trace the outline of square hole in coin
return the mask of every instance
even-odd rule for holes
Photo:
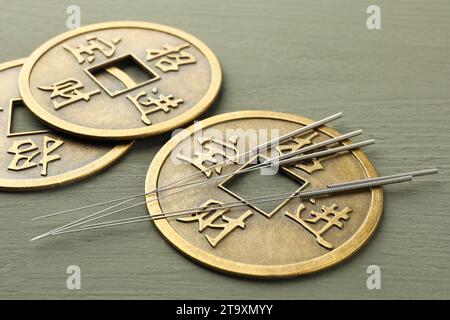
[[[49,128],[43,123],[37,119],[25,105],[22,99],[19,98],[10,100],[9,108],[9,117],[7,129],[7,137],[22,136],[34,134],[45,133],[50,132]]]
[[[306,181],[299,176],[294,171],[287,168],[279,168],[278,173],[271,175],[263,175],[260,170],[251,171],[236,175],[233,175],[223,181],[218,187],[237,199],[246,201],[248,199],[249,206],[268,217],[270,217],[277,212],[280,207],[289,201],[288,197],[298,192],[305,186]],[[278,194],[285,194],[277,200],[268,202],[254,203],[263,199],[253,200],[250,199],[261,197],[277,195]],[[261,163],[267,159],[261,156],[257,156],[246,163],[240,170],[242,170],[257,163]]]
[[[160,79],[159,76],[132,54],[128,54],[92,67],[85,70],[88,75],[103,89],[112,97],[125,93],[139,87]]]

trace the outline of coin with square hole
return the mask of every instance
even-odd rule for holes
[[[251,165],[265,163],[267,159],[286,154],[342,135],[325,125],[306,132],[256,155],[243,157],[252,147],[268,141],[255,141],[254,137],[265,137],[260,132],[278,132],[281,136],[314,122],[296,115],[264,111],[240,111],[235,113],[222,114],[199,122],[180,133],[167,142],[154,158],[147,173],[146,186],[148,211],[153,218],[167,212],[166,218],[153,221],[157,228],[168,241],[185,255],[200,263],[216,270],[240,276],[274,278],[296,276],[321,270],[343,261],[361,248],[374,232],[381,216],[383,204],[383,193],[380,187],[351,193],[343,193],[308,199],[299,199],[296,195],[301,192],[324,187],[334,183],[377,177],[376,171],[365,154],[360,150],[324,156],[283,166],[271,173],[245,170]],[[192,176],[191,181],[200,181],[196,186],[177,190],[174,195],[167,197],[168,191],[160,191],[157,195],[151,191],[183,178]],[[168,213],[197,207],[191,215],[172,215]],[[344,140],[341,144],[348,145],[352,141]],[[269,196],[275,198],[268,202],[264,202]]]
[[[18,60],[0,65],[0,122],[4,125],[0,125],[0,142],[2,155],[0,159],[0,189],[20,191],[48,188],[79,180],[95,173],[110,165],[127,151],[131,146],[133,142],[123,142],[119,143],[95,141],[97,142],[82,141],[63,134],[50,128],[34,116],[26,106],[20,96],[17,84],[20,70],[24,60]]]
[[[151,23],[124,21],[90,25],[64,33],[50,40],[33,52],[23,67],[19,82],[20,92],[26,104],[35,115],[50,126],[70,134],[95,139],[132,139],[155,135],[171,130],[195,119],[211,105],[217,96],[221,87],[222,75],[218,60],[212,51],[202,42],[195,37],[183,31],[170,27]]]

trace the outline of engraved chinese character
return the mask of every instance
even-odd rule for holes
[[[73,54],[77,60],[80,65],[86,61],[84,55],[87,55],[87,61],[90,63],[95,60],[95,52],[97,51],[102,53],[105,57],[109,58],[113,56],[116,50],[116,46],[122,39],[118,37],[114,38],[110,41],[108,41],[100,37],[94,36],[87,36],[86,39],[87,44],[82,44],[78,45],[74,48],[67,45],[63,45],[63,48]]]
[[[43,156],[40,162],[39,163],[42,167],[41,175],[43,176],[47,176],[48,164],[51,162],[61,159],[60,155],[56,154],[52,155],[50,155],[64,143],[60,140],[56,140],[50,137],[46,136],[44,138],[43,152]]]
[[[183,99],[174,97],[172,94],[168,95],[164,95],[160,94],[158,97],[154,96],[148,96],[145,91],[141,91],[136,96],[128,95],[127,97],[133,104],[138,110],[141,114],[141,120],[147,125],[151,125],[152,123],[148,116],[150,114],[157,112],[162,111],[166,113],[170,112],[171,108],[176,108],[184,102]],[[152,93],[156,95],[157,89],[153,88]]]
[[[198,222],[198,230],[200,233],[209,228],[222,230],[214,237],[207,235],[205,237],[209,244],[214,247],[222,240],[237,228],[245,229],[245,220],[253,214],[251,210],[246,211],[236,219],[231,218],[225,215],[229,210],[228,208],[223,209],[217,208],[224,203],[210,199],[201,205],[203,211],[194,214],[188,217],[182,218],[178,218],[177,221],[184,222]],[[214,208],[207,208],[211,206]]]
[[[20,171],[33,168],[39,165],[42,167],[41,176],[47,176],[48,170],[48,163],[61,159],[59,155],[55,154],[51,154],[65,142],[46,136],[44,138],[42,157],[38,164],[33,161],[35,157],[41,153],[38,146],[30,139],[19,140],[14,142],[7,152],[14,155],[14,156],[7,169],[14,171]]]
[[[318,133],[315,132],[310,135],[306,137],[294,137],[290,139],[287,143],[277,146],[276,149],[280,154],[281,155],[295,151],[296,151],[312,143],[312,140],[318,136]]]
[[[189,43],[185,43],[178,46],[167,45],[167,44],[163,46],[164,50],[152,49],[147,49],[147,61],[151,61],[160,58],[157,62],[155,66],[164,72],[175,71],[179,71],[179,66],[183,65],[196,63],[195,57],[191,54],[182,49],[190,47]]]
[[[304,147],[311,144],[313,139],[317,137],[318,133],[315,132],[305,138],[301,137],[295,137],[290,139],[288,143],[281,145],[275,148],[280,154],[280,155],[299,150]],[[323,165],[321,164],[321,160],[327,159],[326,157],[320,160],[318,159],[313,159],[308,163],[299,163],[295,165],[295,167],[304,171],[310,174],[320,170],[324,169]]]
[[[321,211],[319,212],[311,210],[309,214],[312,218],[305,218],[307,219],[301,217],[302,211],[306,209],[305,205],[302,202],[297,209],[295,215],[289,212],[285,212],[285,215],[303,226],[307,230],[313,234],[316,238],[317,242],[324,247],[331,250],[335,247],[329,242],[322,237],[324,233],[334,226],[340,229],[344,228],[342,220],[346,221],[350,218],[348,214],[353,210],[351,208],[347,207],[340,211],[337,210],[338,206],[334,203],[330,206],[322,206]],[[325,223],[322,227],[317,230],[311,226],[316,224],[320,221],[324,221]]]
[[[236,146],[237,142],[238,136],[233,136],[228,139],[229,142],[224,142],[210,137],[198,138],[198,142],[199,142],[203,150],[194,152],[193,157],[187,157],[180,153],[176,154],[178,159],[188,162],[198,169],[202,171],[207,178],[211,177],[214,171],[218,174],[221,174],[222,170],[222,166],[218,165],[213,168],[209,169],[208,168],[218,163],[218,156],[219,156],[236,164],[239,158],[239,152]]]
[[[7,152],[15,155],[8,167],[9,170],[18,171],[24,170],[30,168],[36,167],[38,165],[32,161],[40,152],[35,150],[38,150],[38,146],[30,139],[24,139],[26,140],[14,141],[14,142]]]
[[[41,86],[37,88],[46,91],[53,91],[50,97],[52,100],[57,98],[61,98],[65,99],[59,102],[55,100],[53,102],[55,111],[70,104],[82,100],[89,101],[91,96],[95,94],[99,94],[100,90],[98,89],[85,93],[79,90],[83,88],[82,82],[74,78],[69,78],[53,84],[50,86]]]

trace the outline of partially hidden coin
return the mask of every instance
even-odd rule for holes
[[[26,62],[21,72],[19,85],[21,94],[26,104],[34,114],[49,125],[70,134],[100,139],[132,139],[155,135],[171,130],[193,120],[208,108],[218,95],[222,80],[221,68],[215,55],[205,44],[193,36],[177,29],[153,23],[124,21],[103,23],[86,26],[62,34],[50,40],[35,50]]]
[[[275,175],[263,175],[258,172],[235,175],[236,170],[246,168],[258,159],[249,158],[243,163],[229,163],[249,150],[250,136],[267,136],[271,132],[277,132],[279,136],[314,122],[296,115],[264,111],[244,111],[220,115],[201,121],[175,136],[165,144],[152,161],[146,179],[146,192],[160,188],[186,176],[191,177],[188,181],[211,181],[191,188],[178,189],[175,195],[164,196],[168,191],[160,192],[157,200],[155,194],[149,194],[147,206],[151,216],[160,216],[164,212],[166,219],[155,220],[156,227],[169,242],[185,255],[202,264],[220,271],[242,276],[271,278],[296,276],[321,270],[343,261],[362,247],[374,232],[381,216],[383,204],[383,192],[381,188],[342,194],[336,194],[314,199],[301,199],[287,196],[270,203],[252,203],[250,199],[284,193],[295,195],[298,191],[325,187],[334,183],[376,177],[376,171],[366,155],[360,150],[337,154],[279,168]],[[322,126],[283,143],[265,153],[256,156],[264,159],[297,150],[305,146],[339,136],[338,132],[326,126]],[[191,208],[202,208],[191,214],[170,217],[170,212],[180,212]],[[229,162],[211,169],[212,164],[221,164],[224,158]],[[230,207],[226,205],[237,202],[244,205]],[[349,139],[342,144],[351,144]],[[225,178],[213,179],[221,176]]]
[[[111,164],[126,152],[131,146],[133,142],[124,142],[120,143],[83,141],[65,135],[51,129],[36,118],[26,107],[20,96],[17,84],[20,70],[24,60],[17,60],[0,65],[0,132],[0,142],[2,154],[0,158],[0,189],[17,191],[48,188],[79,180],[96,173]]]

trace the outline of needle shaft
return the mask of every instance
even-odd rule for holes
[[[230,173],[215,177],[205,181],[196,181],[183,185],[186,186],[191,186],[191,187],[164,195],[162,195],[156,198],[142,202],[120,209],[100,215],[98,214],[105,212],[108,208],[79,219],[40,235],[41,238],[49,235],[55,233],[84,224],[104,218],[136,207],[154,201],[191,189],[217,180],[221,180],[232,175],[237,175],[253,171],[262,168],[267,168],[276,165],[280,165],[296,163],[302,161],[312,159],[321,156],[355,149],[375,143],[375,139],[371,139],[361,142],[342,146],[304,155],[303,156],[295,157],[295,161],[288,159],[276,162],[268,163],[267,162],[244,169],[239,169]],[[121,205],[118,204],[114,206]]]
[[[315,189],[304,192],[297,195],[292,195],[288,197],[279,197],[262,200],[252,203],[252,204],[261,204],[260,203],[276,201],[282,199],[289,199],[297,197],[303,199],[326,195],[329,195],[340,192],[357,190],[361,189],[377,187],[384,185],[412,181],[413,177],[405,175],[400,177],[381,180],[367,181],[363,183],[350,185],[343,187],[335,187],[331,188]],[[109,223],[102,223],[90,225],[80,228],[58,232],[51,235],[60,235],[77,232],[104,228],[128,224],[154,220],[173,218],[188,215],[195,214],[199,212],[227,208],[231,208],[243,206],[247,206],[249,203],[241,203],[233,205],[223,205],[216,207],[199,208],[198,210],[189,211],[171,215],[139,217],[134,219],[124,220],[126,219],[113,221]]]
[[[388,176],[364,179],[338,184],[331,185],[324,188],[315,189],[298,192],[287,197],[279,197],[283,194],[277,195],[259,197],[254,199],[263,199],[258,201],[254,201],[253,204],[284,199],[288,199],[297,197],[301,199],[305,199],[356,190],[378,187],[385,185],[410,181],[416,176],[420,176],[439,173],[437,169],[431,169],[427,170],[422,170]],[[191,209],[177,211],[172,211],[172,215],[168,212],[156,215],[148,216],[143,216],[124,219],[94,224],[71,230],[63,230],[50,235],[58,235],[70,233],[103,228],[146,221],[171,218],[189,214],[197,213],[201,210],[212,210],[222,208],[230,208],[238,206],[245,206],[249,205],[248,201],[237,201],[226,204],[222,204],[218,206],[204,207],[199,207]],[[37,240],[39,236],[30,240],[32,241]]]
[[[228,160],[224,160],[199,171],[193,173],[180,178],[174,181],[148,192],[136,194],[119,198],[78,207],[36,217],[31,220],[37,220],[52,217],[58,215],[70,213],[99,206],[132,199],[165,190],[172,186],[184,181],[195,176],[211,170],[221,165],[225,164]],[[257,151],[261,152],[269,147],[283,142],[295,136],[321,126],[327,123],[342,117],[344,113],[340,112],[315,122],[311,124],[292,131],[280,137],[274,139],[266,143],[263,143],[240,155],[239,160],[244,157]]]

